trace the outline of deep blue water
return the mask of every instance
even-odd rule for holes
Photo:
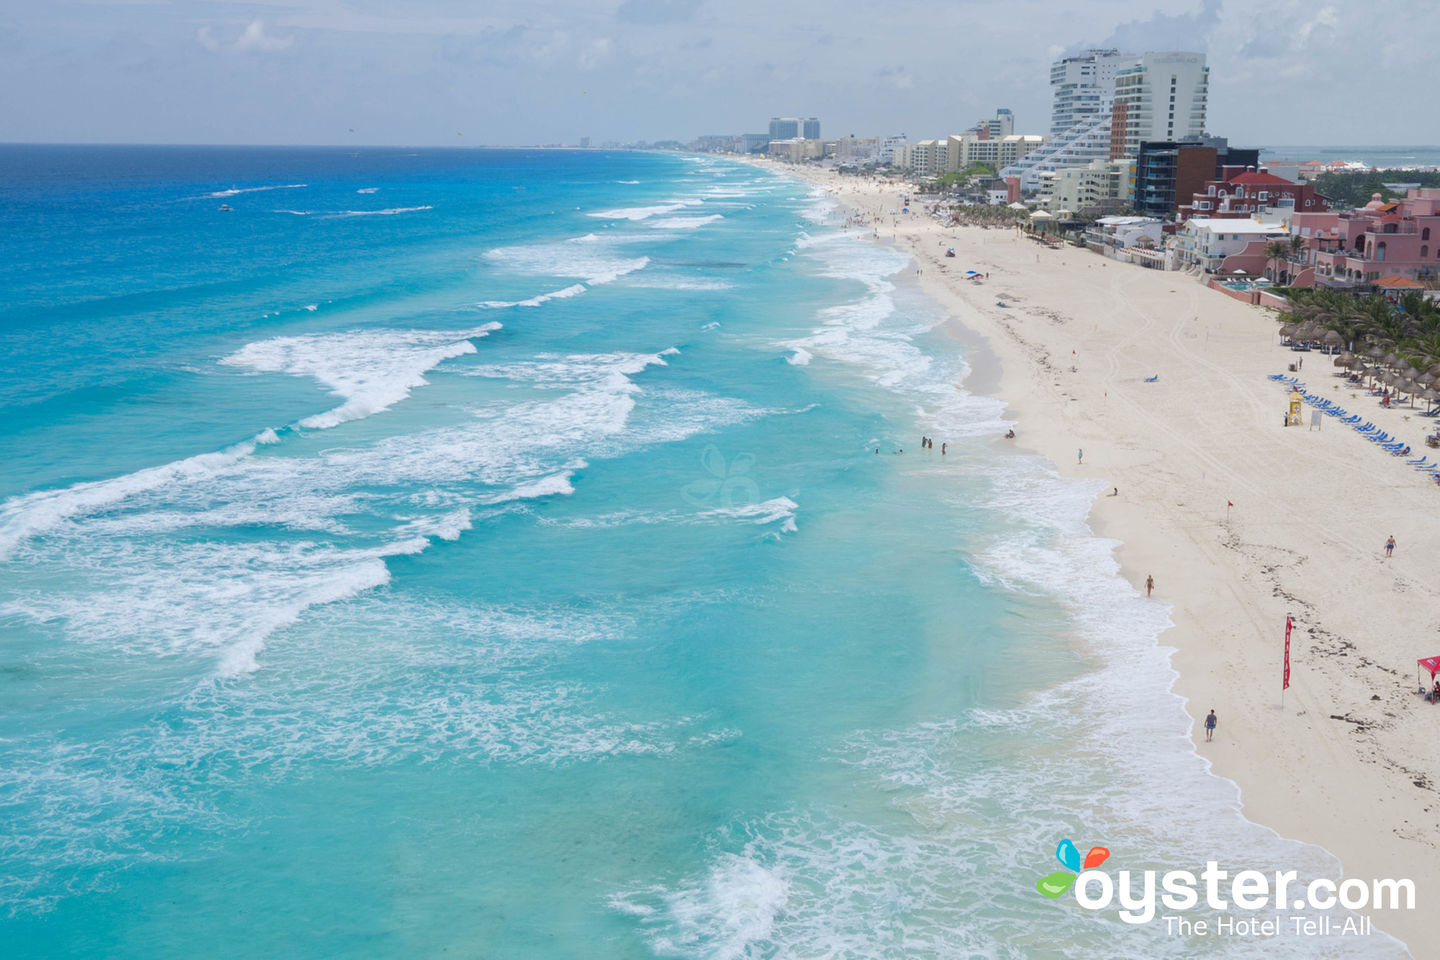
[[[965,392],[966,348],[936,328],[944,317],[907,282],[906,257],[843,230],[834,208],[801,185],[742,165],[665,155],[586,152],[0,147],[0,358],[0,564],[0,942],[16,957],[889,957],[1192,956],[1207,946],[1098,919],[1035,894],[1059,838],[1104,842],[1133,870],[1223,858],[1337,870],[1323,852],[1278,840],[1241,819],[1233,789],[1204,772],[1156,639],[1167,612],[1139,598],[1083,521],[1094,491],[993,442],[1004,426],[1000,404]],[[921,433],[947,444],[946,455],[919,449]]]

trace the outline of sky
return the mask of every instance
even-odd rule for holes
[[[1204,52],[1211,69],[1208,131],[1245,146],[1316,144],[1440,144],[1440,110],[1433,108],[1433,50],[1440,37],[1440,5],[1430,0],[1176,0],[634,0],[0,0],[0,141],[261,144],[504,145],[678,139],[710,134],[766,132],[770,116],[820,116],[824,137],[906,134],[913,140],[958,132],[1003,105],[1015,112],[1017,132],[1047,133],[1050,113],[1049,63],[1091,46]]]

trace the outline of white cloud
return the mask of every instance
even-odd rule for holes
[[[212,52],[219,53],[225,52],[246,53],[258,52],[265,53],[282,51],[289,48],[294,40],[293,36],[280,37],[267,34],[263,20],[255,19],[250,22],[236,39],[228,43],[218,40],[209,26],[202,26],[197,31],[197,39],[201,46]]]

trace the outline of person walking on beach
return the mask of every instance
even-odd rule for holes
[[[1077,449],[1077,464],[1083,463],[1083,448]]]
[[[1213,739],[1213,734],[1218,722],[1213,706],[1205,719],[1206,741],[1209,742]]]
[[[1392,556],[1396,545],[1396,541],[1392,534],[1387,540],[1385,546],[1385,552],[1387,557]]]
[[[1147,575],[1146,585],[1147,597],[1150,597],[1154,588],[1154,582],[1153,575]]]

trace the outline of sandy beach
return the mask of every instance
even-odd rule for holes
[[[1440,613],[1426,585],[1440,578],[1437,484],[1328,416],[1320,426],[1283,427],[1288,390],[1267,379],[1301,357],[1308,390],[1336,400],[1421,450],[1430,422],[1407,409],[1387,410],[1334,375],[1329,357],[1284,349],[1271,314],[1205,288],[1191,276],[1118,263],[1077,248],[1047,248],[1012,229],[940,226],[917,206],[902,214],[902,188],[824,172],[774,167],[816,181],[870,224],[861,228],[913,255],[922,285],[951,313],[955,337],[987,347],[998,359],[998,380],[972,386],[1005,400],[1020,445],[1049,458],[1063,474],[1100,480],[1119,495],[1097,497],[1089,518],[1095,533],[1119,540],[1118,557],[1137,590],[1153,575],[1156,602],[1171,605],[1174,625],[1160,640],[1175,649],[1176,691],[1186,699],[1198,752],[1239,786],[1246,816],[1289,837],[1321,845],[1342,859],[1346,877],[1414,879],[1418,899],[1414,912],[1375,913],[1375,923],[1424,956],[1440,904],[1440,776],[1435,740],[1440,710],[1417,695],[1416,658],[1440,653]],[[1294,617],[1291,688],[1280,701],[1285,616]],[[1220,719],[1213,742],[1205,743],[1203,719],[1212,706]],[[983,283],[962,279],[967,268],[989,274]],[[1393,534],[1399,545],[1388,559],[1383,544]]]

